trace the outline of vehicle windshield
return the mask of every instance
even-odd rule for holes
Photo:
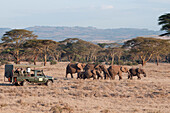
[[[31,70],[30,74],[32,75],[30,76],[36,76],[34,75],[40,76],[44,76],[44,74],[42,70]]]
[[[44,76],[44,73],[42,71],[38,71],[37,74],[37,76]]]

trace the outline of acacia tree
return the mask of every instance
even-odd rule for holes
[[[158,20],[160,22],[157,24],[161,25],[162,25],[162,26],[161,30],[166,31],[166,33],[159,35],[162,36],[166,36],[164,35],[169,36],[170,36],[170,13],[166,13],[168,14],[161,15]]]
[[[40,55],[41,54],[42,54],[44,62],[44,66],[46,66],[47,60],[47,56],[51,54],[52,55],[54,51],[55,53],[56,47],[57,43],[58,44],[56,41],[50,40],[36,40],[39,46]]]
[[[161,39],[151,38],[137,37],[137,38],[130,40],[126,42],[125,43],[123,46],[125,48],[129,50],[130,50],[131,53],[136,53],[134,54],[138,55],[142,62],[142,66],[144,66],[154,55],[158,55],[157,56],[161,54],[164,54],[166,50],[170,48],[168,48],[169,42],[168,40],[163,40]]]
[[[157,65],[159,65],[160,56],[163,55],[168,55],[170,52],[170,41],[169,40],[155,39],[154,50],[154,55],[156,58]]]
[[[118,47],[114,47],[112,48],[108,48],[104,50],[105,53],[111,57],[111,65],[115,64],[114,63],[115,56],[117,56],[118,60],[119,63],[119,61],[123,51],[122,48]]]
[[[86,61],[96,60],[96,57],[97,51],[101,48],[97,45],[93,44],[89,42],[87,42],[77,38],[70,38],[65,40],[59,43],[63,44],[61,45],[63,49],[64,52],[65,50],[65,55],[67,55],[69,61],[74,60],[79,60],[79,61],[83,59],[86,59]]]
[[[27,54],[31,55],[31,59],[35,60],[34,61],[34,65],[36,65],[36,60],[38,56],[39,54],[40,56],[42,45],[43,44],[39,43],[39,41],[35,39],[32,40],[29,40],[24,43],[24,48],[28,49],[27,50]]]
[[[26,40],[33,39],[37,38],[37,35],[34,35],[32,31],[30,31],[23,29],[12,29],[14,30],[7,31],[3,36],[1,39],[3,41],[3,45],[9,54],[10,54],[15,58],[16,62],[16,64],[20,63],[20,58],[22,53],[23,54],[24,52],[23,48],[23,44],[24,44]]]
[[[53,53],[53,55],[52,55],[54,59],[58,61],[61,60],[61,56],[64,51],[60,45],[62,44],[58,44],[57,43],[56,48]]]

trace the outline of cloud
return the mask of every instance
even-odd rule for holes
[[[100,9],[105,10],[111,9],[115,8],[111,5],[104,5],[100,7],[102,8]]]

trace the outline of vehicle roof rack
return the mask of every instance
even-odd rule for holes
[[[12,65],[17,68],[18,66],[18,68],[21,67],[43,67],[40,65],[33,65],[21,64],[5,64],[8,65]]]

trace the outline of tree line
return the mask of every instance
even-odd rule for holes
[[[37,39],[37,35],[33,34],[33,31],[29,31],[24,29],[13,29],[5,33],[1,39],[3,43],[0,43],[0,53],[1,51],[0,59],[1,63],[9,61],[14,61],[18,65],[21,61],[25,61],[36,64],[37,61],[43,61],[45,66],[48,60],[52,63],[56,63],[56,61],[60,61],[81,62],[93,62],[97,63],[104,62],[111,64],[122,64],[120,65],[126,64],[130,65],[135,64],[141,64],[144,66],[148,61],[153,62],[157,61],[157,66],[161,62],[165,62],[170,63],[170,40],[160,39],[154,38],[138,37],[127,41],[122,45],[116,43],[108,44],[105,43],[101,44],[95,44],[88,42],[82,40],[77,38],[70,38],[63,41],[58,42],[51,40],[45,40]],[[170,36],[170,14],[165,14],[160,16],[158,20],[160,22],[157,24],[162,25],[161,31],[162,29],[166,32],[160,36]]]
[[[45,66],[47,62],[47,61],[51,61],[51,63],[58,61],[82,62],[93,62],[97,63],[104,62],[111,64],[125,64],[125,63],[129,65],[132,64],[136,64],[140,63],[144,65],[149,61],[153,62],[156,61],[157,63],[162,62],[170,62],[170,40],[151,38],[139,37],[129,40],[122,45],[116,44],[117,43],[107,44],[98,44],[98,45],[76,38],[70,38],[63,41],[58,42],[51,40],[47,40],[35,39],[38,37],[31,31],[30,31],[22,29],[14,29],[10,31],[8,31],[3,35],[2,40],[3,41],[0,45],[1,45],[1,54],[0,58],[1,62],[4,61],[13,61],[17,64],[18,64],[22,61],[27,61],[31,63],[32,62],[35,66],[37,61],[43,61]]]

